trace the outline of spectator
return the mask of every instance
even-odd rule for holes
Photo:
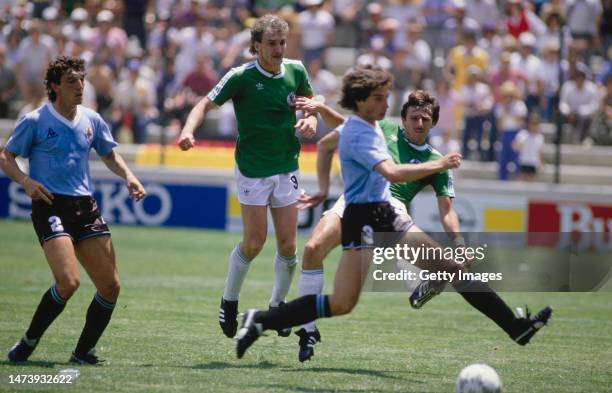
[[[603,12],[602,5],[600,0],[567,0],[567,24],[573,39],[578,40],[585,41],[586,45],[590,52],[595,49],[598,43],[598,33],[597,29],[600,24],[600,20]]]
[[[489,71],[498,70],[499,66],[500,56],[504,50],[502,37],[498,33],[496,24],[488,22],[482,26],[482,37],[477,42],[477,46],[483,49],[487,54],[489,61],[488,67]]]
[[[425,33],[426,41],[429,42],[432,48],[437,48],[440,44],[440,36],[442,33],[444,23],[451,17],[452,8],[450,0],[424,0],[421,7],[421,13],[425,20]]]
[[[478,66],[481,75],[488,71],[488,55],[484,50],[476,45],[476,32],[473,30],[466,30],[463,35],[463,44],[455,47],[449,52],[446,68],[446,75],[452,82],[453,89],[459,91],[465,83],[467,76],[467,69],[472,65]]]
[[[322,8],[323,0],[304,0],[302,3],[307,9],[299,13],[298,20],[300,35],[300,43],[303,50],[303,59],[306,66],[312,61],[316,59],[324,60],[326,48],[333,43],[333,35],[335,23],[334,18],[329,12]]]
[[[111,58],[115,64],[123,64],[127,54],[128,44],[128,38],[124,30],[113,25],[114,19],[114,15],[112,11],[108,10],[102,10],[97,14],[96,19],[99,25],[99,27],[93,32],[91,41],[95,51],[99,51],[103,47],[107,48],[110,52]]]
[[[359,45],[359,49],[364,49],[369,47],[374,36],[380,35],[380,32],[378,28],[379,24],[382,20],[382,16],[384,8],[380,3],[375,2],[373,3],[369,3],[365,9],[366,13],[365,17],[360,21],[360,25],[361,37]]]
[[[508,33],[518,39],[521,34],[526,32],[530,32],[535,35],[541,35],[545,30],[545,26],[538,16],[536,15],[523,4],[523,0],[510,0],[507,2],[506,13],[506,18],[505,23]]]
[[[518,155],[512,146],[512,144],[519,130],[524,127],[527,114],[527,109],[516,87],[512,81],[506,81],[501,88],[501,101],[495,105],[495,113],[497,128],[500,133],[501,147],[499,157],[499,180],[508,180],[509,171],[518,172]]]
[[[519,37],[519,51],[512,54],[511,65],[524,75],[527,76],[527,89],[525,98],[525,102],[529,113],[535,110],[540,111],[540,97],[538,96],[537,79],[538,73],[541,66],[541,61],[539,57],[534,54],[534,50],[536,42],[535,36],[529,32],[524,32]]]
[[[16,76],[12,69],[7,66],[6,61],[6,47],[0,43],[0,118],[8,118],[10,111],[10,106],[16,96],[17,88]]]
[[[407,24],[406,31],[406,38],[402,47],[404,55],[405,66],[409,69],[421,72],[423,74],[428,74],[429,72],[432,57],[431,50],[427,42],[421,38],[423,27],[420,23],[413,22]]]
[[[392,61],[385,56],[385,46],[384,39],[379,36],[374,36],[371,41],[371,49],[357,58],[357,65],[375,65],[381,67],[383,70],[388,71],[392,68]]]
[[[91,84],[96,95],[96,104],[98,113],[102,116],[105,121],[110,122],[111,116],[110,110],[113,102],[113,85],[114,81],[112,69],[108,65],[103,62],[102,58],[98,57],[94,57],[90,66],[87,70],[87,79]]]
[[[183,81],[182,88],[190,91],[194,97],[194,101],[187,103],[190,107],[194,106],[197,102],[213,88],[217,81],[218,77],[216,73],[212,68],[210,59],[203,53],[198,53],[196,56],[195,66]]]
[[[40,80],[44,80],[44,74],[47,66],[53,56],[53,48],[47,39],[43,39],[41,20],[36,19],[31,21],[28,31],[28,35],[19,45],[17,50],[15,70],[20,89],[24,94],[24,99],[28,102],[32,102],[36,101],[36,97],[30,97],[28,93],[36,91],[29,87],[32,84],[40,84]]]
[[[536,178],[543,161],[543,156],[542,151],[544,144],[544,138],[540,131],[540,116],[536,113],[529,114],[527,129],[523,129],[519,131],[512,144],[514,151],[518,154],[519,174],[519,180],[531,182],[536,180]]]
[[[563,83],[561,92],[559,108],[566,121],[573,127],[571,140],[575,141],[584,142],[589,135],[589,131],[592,120],[599,107],[600,97],[596,84],[587,79],[588,70],[583,64],[576,67],[573,78]]]
[[[178,79],[182,81],[195,65],[195,56],[199,53],[204,53],[210,57],[214,56],[213,48],[215,41],[207,26],[205,16],[200,16],[195,21],[195,25],[191,27],[186,27],[181,30],[175,38],[180,47],[176,60],[176,70]]]
[[[457,139],[457,123],[455,115],[458,102],[457,92],[450,89],[450,84],[445,78],[437,78],[435,88],[435,95],[440,105],[444,110],[440,111],[438,121],[434,128],[430,131],[430,141],[433,147],[443,155],[453,152],[461,152],[461,146]]]
[[[493,106],[493,99],[490,89],[487,84],[480,81],[481,71],[479,67],[475,65],[469,65],[467,73],[467,82],[459,91],[458,99],[464,109],[464,127],[462,139],[462,154],[467,160],[471,153],[470,142],[474,136],[479,159],[484,159],[482,147],[482,139],[484,128],[484,122],[489,116]]]
[[[460,40],[466,38],[466,34],[473,36],[473,42],[476,43],[476,35],[480,30],[480,26],[477,21],[466,16],[465,5],[465,0],[452,0],[452,17],[445,21],[443,28],[444,34],[443,32],[441,39],[442,45],[445,52],[450,49],[461,44]],[[464,40],[463,44],[466,44]]]
[[[495,0],[466,0],[466,16],[477,21],[481,28],[486,25],[495,25],[499,17],[499,11],[496,4]]]
[[[510,52],[504,51],[500,57],[500,65],[498,70],[490,75],[489,80],[489,84],[491,87],[494,99],[496,103],[501,101],[502,96],[500,90],[501,86],[507,81],[512,81],[517,89],[519,90],[521,96],[524,96],[527,88],[528,80],[525,74],[511,65],[511,60],[512,56]]]
[[[114,139],[118,140],[118,134],[122,125],[132,130],[132,135],[133,143],[141,144],[146,142],[147,132],[147,128],[150,123],[157,118],[156,99],[155,87],[151,81],[141,76],[140,71],[141,63],[137,60],[131,60],[127,66],[129,72],[127,78],[119,83],[117,87],[114,103],[114,109],[112,119],[112,131]]]
[[[81,39],[88,42],[92,39],[93,34],[93,30],[89,24],[89,13],[84,8],[78,7],[73,10],[70,14],[70,23],[64,26],[62,30],[63,34],[70,40],[77,39]]]
[[[557,41],[553,40],[544,45],[541,63],[537,73],[537,95],[540,100],[539,106],[542,110],[542,118],[546,121],[553,121],[558,103],[557,94],[559,86],[559,78],[561,71],[561,67],[558,59],[559,45]]]

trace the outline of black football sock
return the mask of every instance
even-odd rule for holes
[[[44,294],[34,314],[28,330],[26,332],[26,340],[31,342],[35,340],[34,344],[36,344],[50,325],[64,309],[67,301],[61,297],[57,292],[56,285],[54,285]]]
[[[477,280],[464,281],[454,282],[453,286],[470,305],[488,317],[504,330],[507,334],[513,337],[517,326],[517,319],[514,313],[502,299],[484,282]]]
[[[261,323],[264,330],[276,330],[301,325],[319,318],[330,317],[331,312],[327,295],[306,295],[283,305],[282,307],[273,308],[267,311],[260,311],[255,314],[255,323]]]
[[[98,341],[108,324],[115,306],[115,304],[109,302],[102,298],[100,294],[96,292],[87,312],[85,325],[82,332],[75,350],[75,354],[78,356],[82,356],[86,354],[95,347]]]

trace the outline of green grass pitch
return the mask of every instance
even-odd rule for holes
[[[279,338],[274,333],[260,339],[240,362],[235,357],[234,341],[223,337],[217,322],[218,307],[227,268],[227,255],[240,238],[238,234],[210,231],[112,226],[122,282],[122,291],[113,319],[98,345],[98,355],[107,361],[100,367],[80,367],[81,375],[73,386],[9,385],[9,374],[53,374],[70,366],[67,361],[83,325],[86,309],[94,292],[93,286],[81,268],[82,284],[64,312],[49,329],[28,364],[16,365],[0,360],[0,391],[137,392],[453,392],[455,379],[461,367],[478,362],[489,364],[499,372],[507,392],[603,392],[612,390],[612,293],[501,293],[512,307],[528,304],[535,310],[549,303],[555,310],[551,324],[538,334],[528,347],[519,347],[491,322],[467,305],[459,295],[444,293],[419,311],[411,311],[404,293],[365,293],[352,315],[319,322],[324,343],[317,345],[314,360],[302,365],[297,360],[297,337]],[[42,294],[52,283],[52,278],[29,222],[4,220],[0,224],[0,348],[3,355],[23,333]],[[270,238],[263,252],[255,261],[244,286],[240,308],[265,307],[271,290],[274,241]],[[330,289],[339,254],[336,250],[326,262],[326,290]],[[293,298],[297,291],[297,276],[289,296]]]

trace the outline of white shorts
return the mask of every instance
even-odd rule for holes
[[[335,214],[342,219],[344,212],[346,204],[343,193],[331,208],[323,213],[323,215],[330,213]],[[403,216],[407,216],[410,220],[412,224],[412,219],[408,213],[405,205],[399,200],[394,197],[391,197],[390,203],[394,210],[397,215]]]
[[[237,198],[240,203],[245,205],[268,206],[275,208],[281,208],[296,203],[301,191],[299,185],[299,171],[260,178],[253,178],[245,177],[236,166],[235,169],[235,176],[237,187]]]

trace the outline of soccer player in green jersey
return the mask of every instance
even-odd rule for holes
[[[432,148],[427,142],[429,131],[437,122],[440,108],[435,97],[423,91],[416,91],[411,94],[401,110],[402,127],[387,119],[379,121],[390,155],[396,163],[422,163],[434,160],[452,160],[457,153],[451,153],[444,157]],[[345,205],[342,195],[334,206],[324,214],[314,230],[304,249],[302,270],[299,285],[299,295],[320,294],[323,288],[323,259],[341,242],[341,226]],[[390,188],[393,197],[391,203],[397,214],[409,217],[407,207],[413,198],[428,185],[432,186],[437,196],[440,218],[443,227],[456,246],[464,246],[464,240],[460,232],[460,225],[458,217],[452,206],[452,199],[455,195],[452,174],[448,169],[407,182],[391,183]],[[344,117],[324,104],[300,97],[297,101],[297,106],[308,111],[320,113],[328,126],[337,128],[319,141],[318,146],[317,168],[320,190],[312,196],[305,195],[300,198],[300,208],[316,206],[327,198],[329,187],[329,176],[332,158],[338,142]],[[515,319],[510,309],[487,287],[490,298],[476,299],[472,298],[467,301],[492,319],[505,330],[520,344],[525,345],[537,329],[529,332],[529,336],[520,337],[524,330],[530,328],[532,324]],[[313,321],[306,324],[296,333],[300,338],[298,359],[302,362],[311,358],[314,354],[314,345],[322,338]],[[422,282],[409,299],[413,308],[419,308],[434,295],[438,293],[429,282]],[[547,321],[550,312],[545,308],[542,315],[536,315],[534,319]]]
[[[226,337],[233,337],[236,333],[239,294],[251,262],[260,252],[265,242],[267,233],[267,213],[269,205],[274,225],[277,241],[277,252],[274,263],[275,279],[269,306],[278,308],[283,302],[288,292],[296,265],[297,211],[296,203],[301,191],[298,182],[298,160],[300,144],[295,132],[308,139],[314,136],[317,124],[316,115],[307,115],[298,121],[296,115],[295,100],[297,96],[311,97],[313,93],[306,70],[301,62],[284,58],[289,28],[287,23],[277,16],[265,15],[257,20],[251,30],[251,52],[257,59],[230,70],[210,92],[191,111],[179,138],[179,145],[182,150],[188,150],[194,146],[194,131],[202,122],[207,112],[231,99],[233,104],[237,120],[238,135],[235,153],[236,165],[237,196],[241,206],[243,225],[243,239],[232,251],[229,258],[229,269],[220,308],[219,323]],[[290,330],[278,331],[282,336],[289,336]]]

